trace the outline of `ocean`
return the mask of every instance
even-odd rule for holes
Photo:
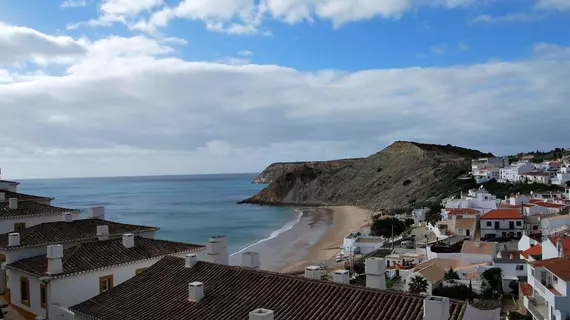
[[[104,206],[106,210],[106,219],[125,223],[158,226],[157,238],[174,241],[205,244],[210,236],[223,235],[228,238],[231,264],[240,264],[239,253],[248,250],[260,252],[262,267],[266,269],[276,269],[284,264],[301,258],[309,246],[315,243],[324,232],[324,228],[314,228],[308,229],[310,217],[291,207],[248,205],[235,203],[260,191],[265,186],[251,183],[257,174],[223,174],[215,175],[146,176],[140,177],[80,178],[58,179],[22,180],[18,190],[23,193],[54,197],[53,205],[70,208],[85,209],[95,206]],[[296,245],[300,241],[303,245]]]

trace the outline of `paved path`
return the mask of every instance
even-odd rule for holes
[[[2,309],[2,311],[7,312],[5,315],[5,319],[10,320],[25,320],[25,318],[23,317],[17,312],[12,308],[9,306],[7,307]],[[0,298],[0,304],[7,304],[5,300],[2,298]]]

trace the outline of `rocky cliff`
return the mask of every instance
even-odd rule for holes
[[[256,195],[239,203],[306,205],[353,205],[374,210],[389,208],[406,208],[417,202],[432,202],[439,201],[450,194],[465,188],[465,180],[457,179],[469,172],[472,159],[492,155],[469,149],[452,146],[433,145],[402,141],[398,141],[381,151],[366,158],[352,160],[347,163],[330,166],[316,166],[299,164],[294,170],[284,170],[271,177],[271,183]]]
[[[301,171],[311,168],[326,170],[328,169],[341,167],[352,162],[362,160],[362,157],[357,159],[346,159],[326,161],[298,162],[286,162],[274,163],[267,167],[257,178],[253,180],[253,183],[269,184],[287,173]]]

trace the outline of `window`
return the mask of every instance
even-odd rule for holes
[[[26,228],[26,226],[25,222],[20,222],[22,223],[15,223],[14,226],[14,231],[18,231]]]
[[[520,271],[524,270],[524,265],[516,265],[516,271]]]
[[[522,233],[521,232],[517,232],[517,237],[522,237]]]
[[[113,288],[113,275],[107,275],[109,276],[104,276],[99,278],[99,284],[100,294],[105,292]]]
[[[140,268],[135,270],[135,275],[137,275],[142,272],[146,270],[148,268]]]
[[[522,224],[522,222],[520,221],[516,221],[516,226],[521,226]]]
[[[488,221],[486,222],[486,226],[490,227],[491,225],[492,227],[492,222]]]
[[[535,270],[533,269],[531,269],[531,274],[534,278],[535,274]]]
[[[506,237],[506,232],[502,232],[502,236],[505,237]]]
[[[553,275],[553,279],[554,283],[558,283],[558,278],[557,277]]]
[[[21,304],[29,307],[30,305],[30,288],[29,281],[26,277],[21,277],[20,280],[20,292]]]
[[[47,298],[46,293],[46,285],[42,283],[41,285],[40,283],[40,298],[41,308],[45,309],[46,307],[46,302]]]

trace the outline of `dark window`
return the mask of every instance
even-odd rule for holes
[[[521,271],[524,270],[524,265],[517,265],[516,268],[517,271]]]
[[[30,287],[28,278],[22,277],[20,279],[20,293],[21,303],[29,307],[30,305],[30,290],[29,292]]]
[[[41,307],[45,309],[46,307],[46,288],[45,284],[40,284],[40,299]]]
[[[492,222],[488,221],[486,223],[487,226],[492,226]]]

